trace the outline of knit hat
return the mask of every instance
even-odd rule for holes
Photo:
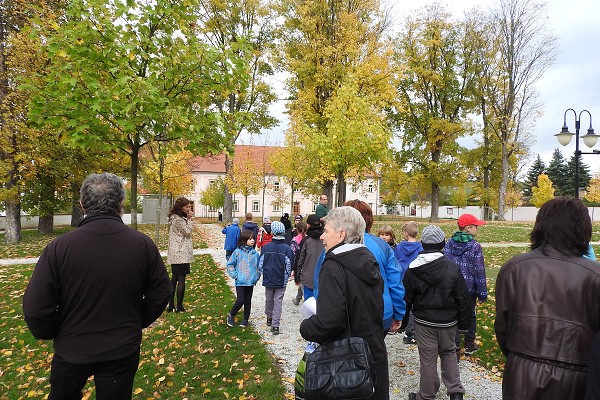
[[[294,218],[295,221],[301,221],[303,220],[303,216],[301,214],[297,214]]]
[[[233,218],[232,223],[234,225],[239,225],[240,221],[238,218]]]
[[[278,221],[276,221],[271,224],[271,231],[273,234],[274,235],[282,235],[285,233],[285,229],[284,224]]]
[[[486,223],[486,221],[484,221],[477,219],[474,215],[470,214],[462,214],[458,219],[458,224],[459,228],[463,228],[469,225],[479,226],[487,224]]]
[[[424,250],[440,250],[444,247],[445,243],[445,235],[443,231],[438,227],[434,225],[429,225],[423,229],[421,236],[421,241]]]
[[[263,219],[263,223],[267,223],[271,222],[270,219],[270,217],[268,216],[264,216]]]

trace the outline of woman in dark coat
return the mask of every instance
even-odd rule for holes
[[[503,399],[524,400],[534,399],[555,400],[578,400],[584,398],[588,376],[588,367],[592,343],[600,328],[600,267],[598,263],[585,258],[592,232],[592,226],[587,207],[578,199],[566,197],[557,197],[544,204],[539,210],[531,236],[531,252],[513,257],[502,266],[496,281],[496,310],[495,331],[500,348],[507,358],[503,380]],[[590,380],[597,380],[599,376],[590,376]]]
[[[383,325],[381,317],[383,310],[383,283],[379,269],[372,253],[362,244],[365,224],[360,212],[351,207],[344,206],[333,209],[325,218],[325,227],[321,239],[327,253],[319,277],[319,296],[317,300],[317,314],[303,321],[300,327],[300,333],[306,340],[322,343],[347,337],[347,311],[352,336],[362,337],[369,345],[376,366],[377,386],[373,399],[389,399],[389,384],[387,352],[382,333]]]

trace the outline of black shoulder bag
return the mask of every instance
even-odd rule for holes
[[[377,386],[374,362],[367,342],[362,337],[352,337],[349,316],[349,304],[347,284],[344,268],[340,267],[344,281],[346,302],[347,338],[328,342],[320,345],[312,353],[307,356],[304,386],[306,400],[363,399],[371,399]]]

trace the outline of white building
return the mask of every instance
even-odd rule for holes
[[[265,189],[248,196],[247,200],[240,194],[234,194],[233,211],[233,216],[243,219],[246,211],[251,212],[255,217],[267,215],[277,219],[284,213],[289,213],[292,220],[294,215],[301,214],[305,216],[314,213],[318,200],[318,196],[306,196],[300,191],[294,191],[293,204],[291,204],[291,189],[284,180],[274,174],[269,164],[269,156],[276,151],[278,147],[266,146],[236,145],[234,163],[250,163],[259,171],[264,171]],[[215,216],[217,212],[223,210],[213,210],[201,203],[201,194],[209,185],[213,181],[220,177],[225,179],[225,155],[196,157],[190,162],[194,184],[193,192],[188,196],[194,203],[194,212],[197,217]],[[348,180],[346,197],[348,200],[359,199],[369,204],[375,215],[380,214],[379,193],[379,179],[371,175],[358,184]]]

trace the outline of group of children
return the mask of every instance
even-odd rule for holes
[[[458,370],[460,354],[461,336],[465,337],[465,354],[471,354],[477,350],[475,339],[476,320],[475,311],[477,300],[487,301],[487,290],[484,263],[481,246],[475,239],[479,226],[486,224],[471,214],[464,214],[457,220],[459,229],[446,242],[444,233],[438,226],[430,225],[423,230],[421,241],[417,239],[419,231],[415,221],[406,222],[402,227],[401,240],[398,244],[393,229],[387,225],[380,228],[376,234],[392,247],[397,260],[405,290],[407,309],[401,328],[405,333],[403,343],[418,345],[422,373],[428,376],[427,384],[421,386],[418,394],[412,392],[408,399],[428,398],[436,394],[440,386],[436,365],[437,357],[441,359],[442,372],[451,399],[462,399],[464,392]],[[273,334],[279,334],[283,298],[288,280],[293,273],[297,284],[304,289],[292,301],[297,305],[304,294],[305,299],[311,296],[314,288],[313,269],[323,249],[320,239],[322,225],[319,217],[311,214],[305,223],[300,215],[295,220],[296,228],[287,245],[286,228],[282,222],[276,221],[269,224],[271,240],[260,247],[260,256],[255,247],[254,232],[248,229],[241,231],[238,226],[224,228],[228,258],[227,271],[235,281],[237,298],[227,317],[227,325],[235,327],[235,315],[244,306],[244,316],[240,326],[247,327],[250,313],[253,288],[262,275],[265,291],[265,313]],[[236,249],[227,248],[233,243],[229,235],[236,235],[240,231]],[[253,218],[249,213],[246,223]],[[393,335],[398,329],[387,332]]]
[[[237,218],[233,219],[232,224],[224,228],[222,232],[226,235],[225,244],[228,274],[235,282],[236,300],[226,318],[227,326],[235,327],[235,318],[240,309],[244,306],[244,314],[239,326],[246,327],[250,316],[253,288],[261,277],[265,291],[265,309],[267,326],[271,327],[271,332],[275,335],[279,334],[279,329],[282,310],[282,304],[287,284],[291,274],[295,256],[290,246],[292,241],[291,223],[287,214],[282,217],[280,221],[271,222],[269,217],[263,217],[263,226],[259,229],[257,225],[252,222],[253,215],[247,212],[243,230],[239,228],[239,222]],[[256,248],[260,249],[260,255]]]

